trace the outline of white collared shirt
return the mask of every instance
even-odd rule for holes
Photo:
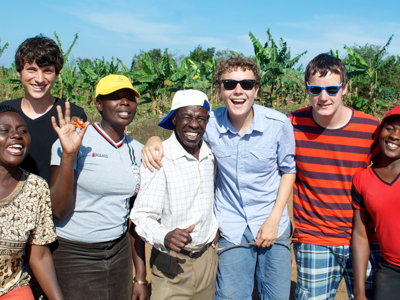
[[[211,151],[204,141],[202,144],[198,160],[186,151],[178,141],[174,132],[170,138],[163,142],[165,156],[162,159],[163,168],[152,172],[142,166],[140,170],[141,180],[141,188],[130,215],[131,220],[136,224],[136,231],[147,243],[151,244],[161,251],[168,252],[163,243],[167,233],[177,228],[185,229],[194,223],[195,227],[191,234],[192,240],[186,247],[193,248],[205,245],[213,240],[218,228],[218,224],[214,213],[215,167],[215,159]]]

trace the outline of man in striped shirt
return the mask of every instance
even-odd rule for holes
[[[340,60],[326,54],[320,54],[308,64],[305,74],[305,85],[310,98],[311,106],[289,114],[294,130],[296,145],[296,160],[298,171],[293,193],[293,211],[295,227],[294,237],[298,239],[294,246],[298,273],[295,299],[334,299],[340,280],[345,277],[349,298],[353,299],[353,285],[350,244],[352,229],[353,208],[351,202],[351,190],[352,176],[358,171],[368,166],[374,145],[372,135],[379,122],[376,118],[343,105],[342,97],[346,94],[348,87],[346,68]],[[374,244],[371,250],[372,255],[379,256],[379,247]],[[370,274],[376,262],[376,257],[369,264]]]

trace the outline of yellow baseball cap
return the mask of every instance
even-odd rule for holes
[[[140,93],[135,89],[133,87],[128,77],[127,77],[123,75],[112,74],[102,78],[98,83],[95,90],[95,97],[96,99],[98,95],[105,95],[110,94],[118,90],[126,88],[133,90],[136,97],[138,98],[140,97]]]

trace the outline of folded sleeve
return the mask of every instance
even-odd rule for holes
[[[169,230],[166,229],[161,222],[163,212],[164,202],[168,196],[167,193],[165,173],[162,168],[153,172],[150,171],[142,165],[140,169],[141,183],[140,191],[139,192],[130,215],[132,222],[136,225],[135,230],[145,241],[153,246],[160,251],[168,252],[164,244],[164,239]]]
[[[295,142],[293,128],[290,119],[286,118],[286,119],[277,138],[278,142],[277,156],[279,169],[282,174],[296,174],[295,151]]]

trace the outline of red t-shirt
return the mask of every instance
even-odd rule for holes
[[[376,226],[376,234],[381,250],[383,258],[390,263],[400,267],[400,181],[400,174],[396,177],[392,183],[387,183],[381,180],[372,167],[356,173],[353,178],[352,193],[352,201],[355,209],[363,210],[367,210],[371,216]]]

